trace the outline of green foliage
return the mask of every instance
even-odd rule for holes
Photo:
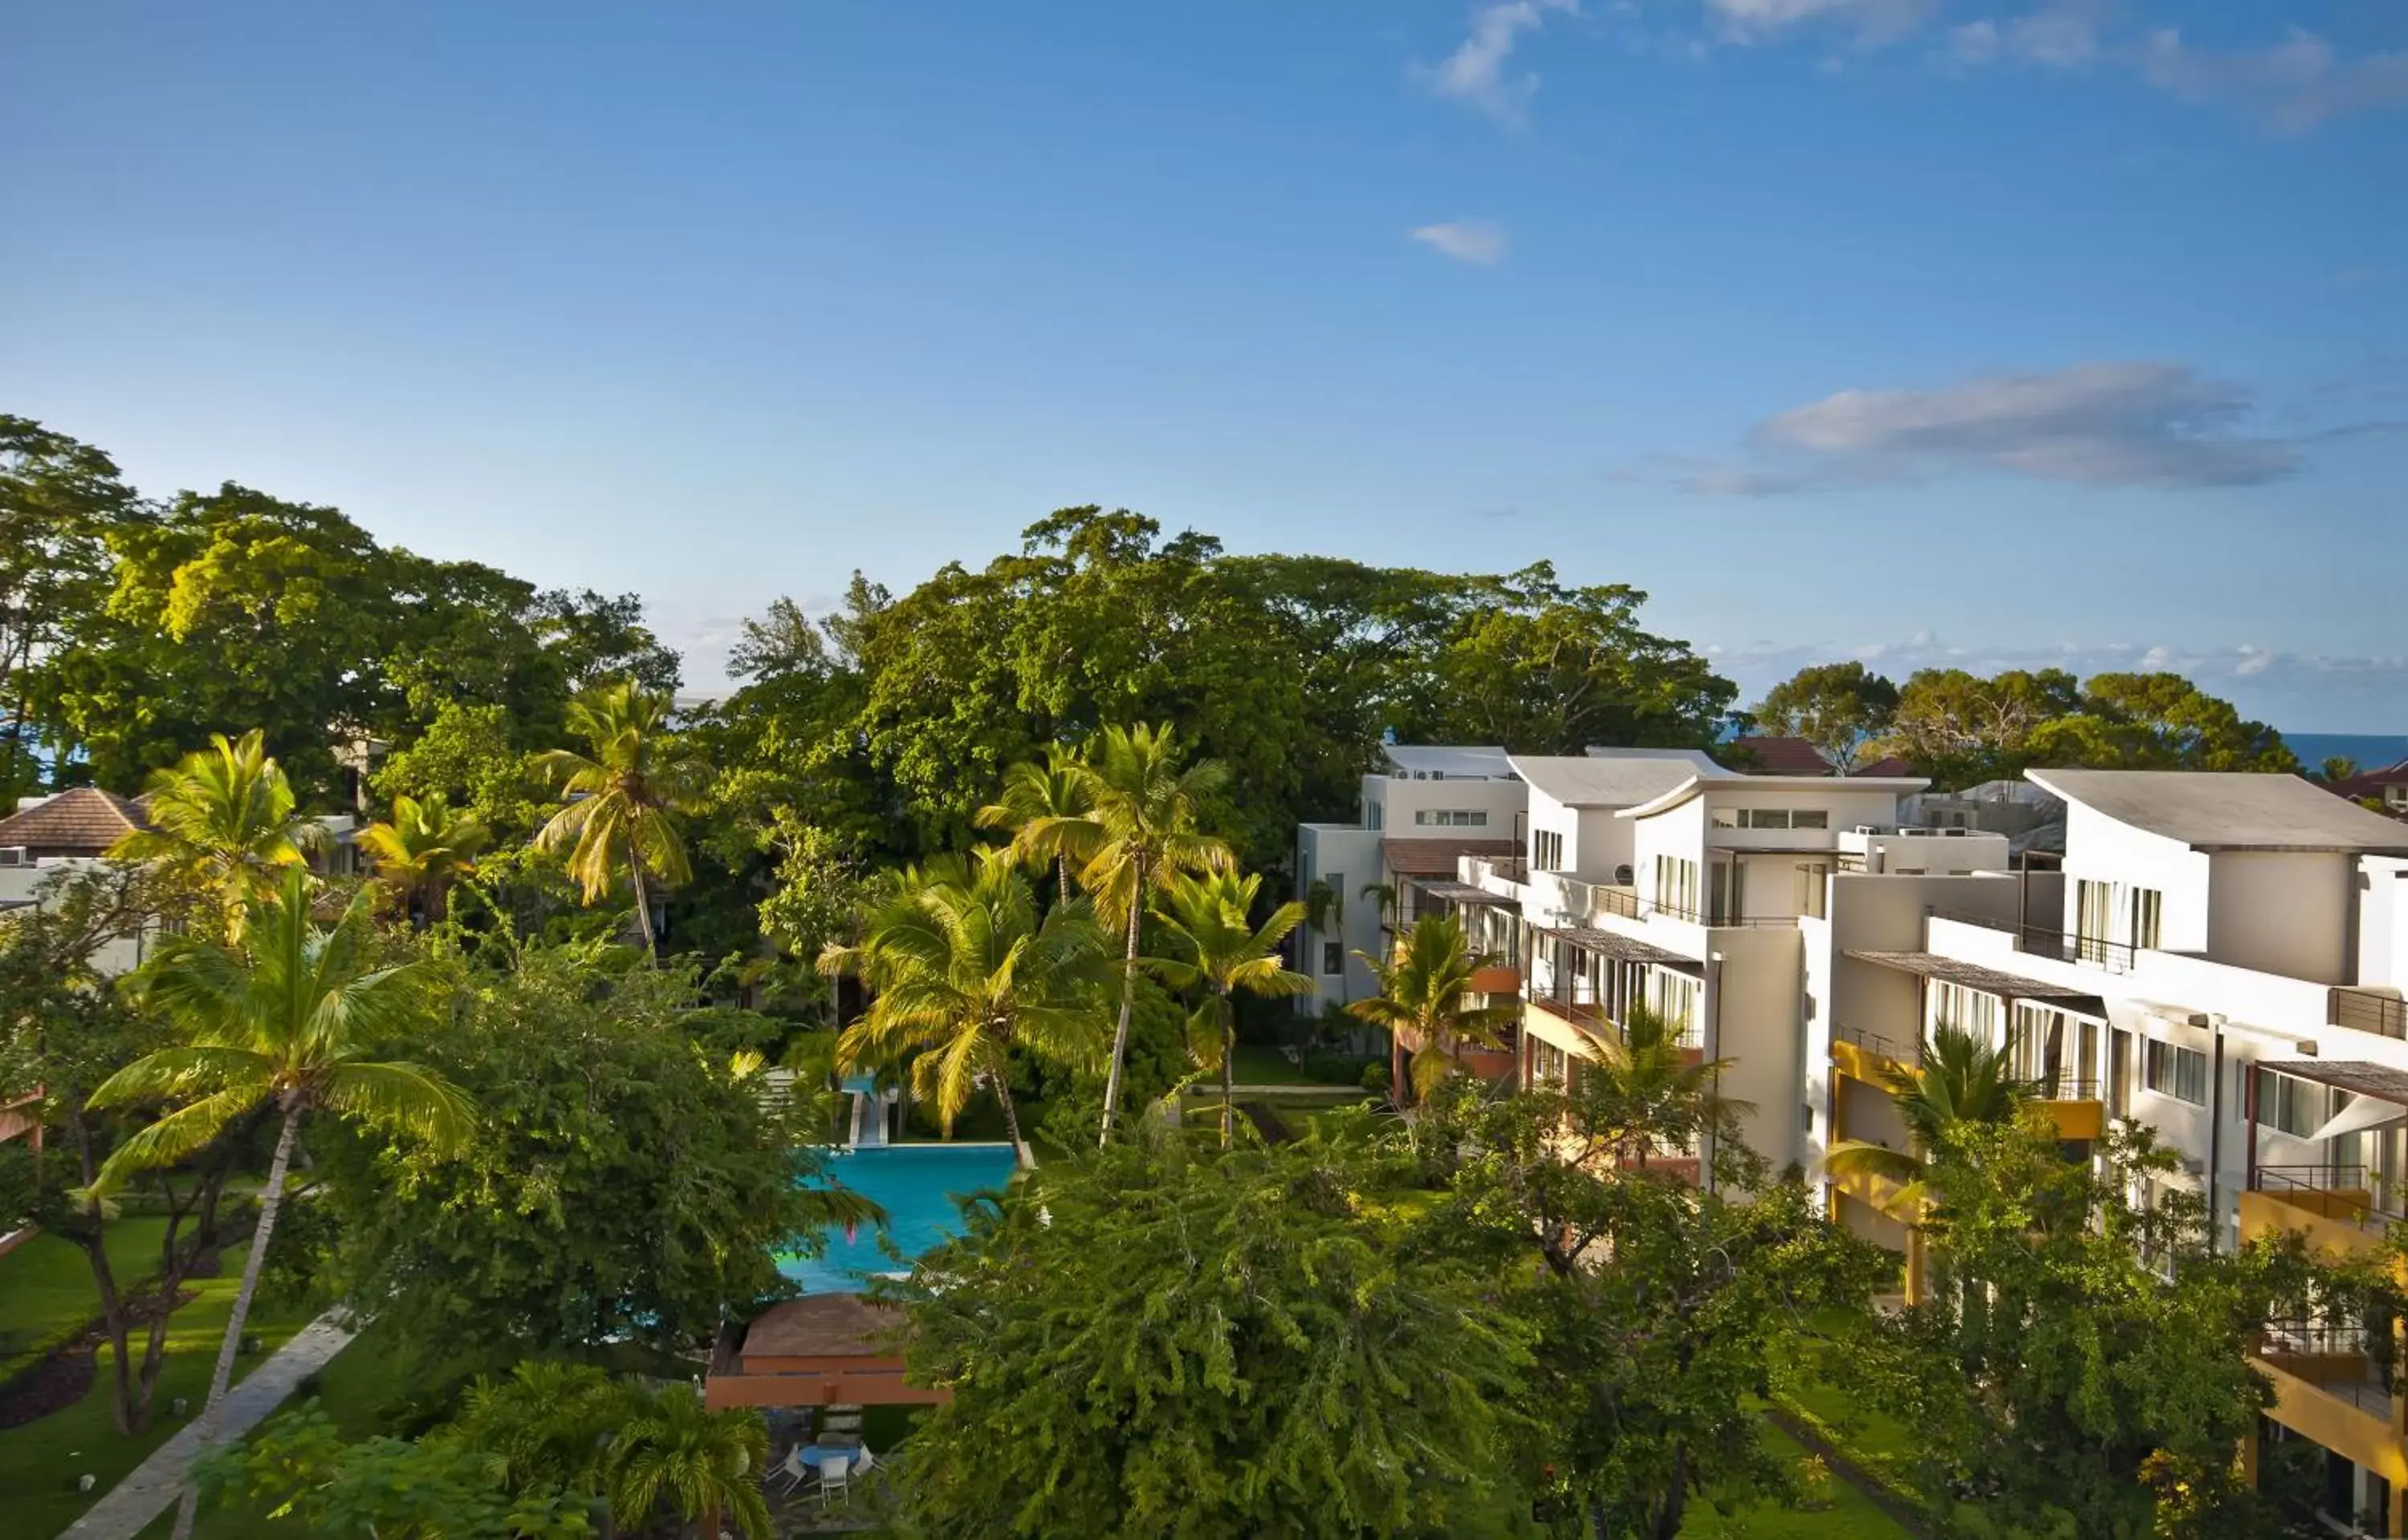
[[[1831,766],[1844,773],[1856,767],[1874,741],[1889,729],[1899,708],[1899,691],[1896,684],[1854,661],[1806,667],[1770,690],[1749,713],[1761,730],[1805,739]]]
[[[1380,978],[1381,994],[1347,1004],[1349,1014],[1396,1034],[1408,1031],[1418,1039],[1408,1064],[1414,1097],[1425,1100],[1455,1067],[1455,1055],[1463,1046],[1497,1046],[1500,1032],[1521,1018],[1519,1005],[1493,1006],[1474,1002],[1483,998],[1470,987],[1473,974],[1497,959],[1470,951],[1460,925],[1452,917],[1426,914],[1401,938],[1394,957],[1385,960],[1358,953]]]
[[[927,1535],[1378,1535],[1455,1533],[1509,1482],[1511,1425],[1499,1410],[1530,1360],[1521,1325],[1484,1304],[1492,1284],[1478,1269],[1392,1245],[1363,1212],[1372,1186],[1389,1174],[1364,1156],[1311,1141],[1268,1150],[1250,1143],[1208,1160],[1171,1140],[1051,1160],[998,1215],[929,1257],[921,1274],[943,1286],[910,1289],[911,1371],[925,1382],[951,1385],[955,1398],[923,1420],[899,1475],[908,1520]]]
[[[633,890],[635,914],[648,960],[656,957],[653,919],[647,891],[648,878],[671,888],[692,878],[687,851],[675,819],[699,803],[698,773],[668,727],[669,698],[624,679],[590,688],[570,704],[568,729],[588,743],[589,753],[556,748],[540,756],[538,762],[557,784],[565,805],[550,818],[537,839],[539,849],[566,852],[567,871],[589,907],[609,894],[624,871]]]
[[[97,612],[108,597],[110,579],[108,536],[115,526],[144,515],[107,454],[22,417],[0,414],[0,809],[14,808],[18,797],[35,788],[39,766],[33,753],[41,726],[27,697],[36,661],[57,651],[78,621]]]
[[[2067,670],[2005,671],[1987,679],[1954,669],[1918,670],[1900,689],[1888,746],[1943,784],[1961,785],[2016,774],[2033,766],[2297,772],[2300,764],[2272,727],[2242,719],[2235,709],[2176,673],[2100,674],[2082,684]]]
[[[445,700],[415,740],[388,756],[370,779],[376,794],[389,801],[407,796],[423,799],[438,797],[474,817],[503,840],[523,840],[543,817],[544,789],[527,761],[528,745],[515,734],[508,707]]]
[[[447,963],[452,1009],[415,1036],[413,1050],[475,1098],[482,1115],[477,1138],[453,1159],[437,1159],[413,1147],[358,1140],[332,1141],[320,1154],[325,1200],[344,1219],[337,1271],[361,1297],[379,1299],[380,1316],[416,1342],[484,1345],[522,1351],[584,1348],[625,1338],[683,1348],[710,1336],[724,1308],[781,1292],[772,1253],[813,1245],[819,1225],[862,1217],[827,1192],[805,1189],[824,1120],[737,1075],[724,1058],[706,1058],[687,1041],[685,1011],[696,990],[692,971],[612,966],[610,949],[597,943],[567,947],[525,946],[506,971]]]

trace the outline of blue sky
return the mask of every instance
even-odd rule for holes
[[[1232,544],[1463,569],[1553,558],[1567,576],[1647,587],[1655,625],[1709,648],[1751,688],[1806,659],[2181,667],[2292,729],[2407,730],[2408,10],[2386,0],[2291,5],[2163,0],[1509,0],[1509,4],[150,5],[87,3],[22,9],[0,49],[0,130],[12,197],[0,231],[0,405],[108,447],[147,491],[239,481],[343,508],[390,540],[559,583],[642,591],[704,679],[738,617],[782,592],[824,601],[856,566],[899,588],[953,557],[981,563],[1056,505],[1129,505]]]

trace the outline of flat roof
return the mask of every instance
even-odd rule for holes
[[[1676,968],[1686,972],[1702,972],[1702,964],[1696,959],[1612,931],[1578,927],[1549,929],[1542,928],[1539,933],[1566,942],[1576,948],[1620,960]]]
[[[1616,816],[1635,819],[1670,810],[1710,789],[1751,795],[1765,793],[1809,793],[1828,796],[1835,792],[1870,792],[1901,796],[1924,790],[1931,784],[1924,777],[1747,775],[1719,770],[1715,775],[1694,777],[1643,804],[1624,809]]]
[[[2120,822],[2205,852],[2243,851],[2408,855],[2408,827],[2286,773],[2038,769],[2025,771],[2028,779],[2054,795]]]
[[[1583,756],[1512,756],[1513,768],[1528,784],[1567,806],[1624,808],[1646,802],[1682,784],[1699,778],[1736,779],[1732,773],[1717,766],[1700,751],[1649,751],[1641,754],[1593,750]]]
[[[2049,1001],[2104,1020],[2105,1003],[2098,995],[1927,952],[1917,951],[1882,951],[1849,948],[1844,956],[1893,970],[1938,979],[2004,998]]]
[[[1390,765],[1398,770],[1468,779],[1502,779],[1511,774],[1507,751],[1502,746],[1459,745],[1416,745],[1383,743],[1382,752]]]

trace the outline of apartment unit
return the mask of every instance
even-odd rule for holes
[[[1398,920],[1409,922],[1420,899],[1414,882],[1453,878],[1466,856],[1501,859],[1514,855],[1522,839],[1528,793],[1501,747],[1423,746],[1383,743],[1383,766],[1362,778],[1357,817],[1354,824],[1305,823],[1297,828],[1296,898],[1316,907],[1316,919],[1297,930],[1297,970],[1315,979],[1320,1002],[1344,1002],[1377,992],[1377,980],[1362,956],[1383,957]]]
[[[2298,1230],[2335,1251],[2372,1248],[2408,1208],[2408,828],[2291,776],[2039,770],[2028,778],[2067,809],[2063,871],[1873,884],[1835,876],[1828,918],[1803,927],[1809,960],[1808,1099],[1828,1112],[1812,1157],[1831,1138],[1902,1139],[1885,1088],[1890,1069],[1914,1063],[1926,1032],[1946,1022],[2013,1047],[2020,1071],[2039,1079],[2060,1133],[2076,1148],[2113,1117],[2148,1124],[2186,1160],[2184,1180],[2207,1201],[2221,1245],[2272,1230]],[[2378,1380],[2359,1322],[2272,1322],[2258,1360],[2278,1390],[2268,1436],[2307,1438],[2326,1451],[2333,1510],[2385,1514],[2387,1533],[2408,1533],[2408,1407]],[[1901,1244],[1876,1191],[1833,1190],[1833,1213],[1866,1232]]]

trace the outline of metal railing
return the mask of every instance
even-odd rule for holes
[[[2311,1374],[2299,1374],[2324,1393],[2349,1402],[2357,1408],[2388,1418],[2394,1399],[2393,1370],[2388,1354],[2369,1351],[2373,1343],[2364,1325],[2291,1318],[2270,1321],[2262,1329],[2258,1348],[2258,1357],[2282,1364],[2283,1360],[2356,1359],[2365,1360],[2355,1373],[2329,1377]]]
[[[1580,974],[1558,971],[1543,985],[1534,972],[1525,973],[1523,996],[1526,1002],[1536,1005],[1595,1035],[1610,1036],[1618,1041],[1625,1039],[1625,1027],[1591,980]],[[1698,1049],[1702,1047],[1702,1033],[1694,1016],[1678,1024],[1670,1040],[1675,1047]]]
[[[2014,939],[2016,951],[2027,955],[2099,967],[2112,973],[2129,973],[2138,952],[2128,943],[1985,915],[1933,910],[1933,917],[2007,933]]]
[[[1835,1024],[1832,1030],[1833,1041],[1847,1043],[1864,1051],[1881,1056],[1902,1065],[1914,1066],[1920,1064],[1920,1043],[1914,1041],[1901,1042],[1849,1024]]]
[[[2056,1101],[2103,1101],[2100,1080],[2092,1076],[2078,1076],[2066,1072],[2053,1076],[2043,1073],[2035,1077],[2040,1100]]]
[[[2333,1026],[2374,1033],[2397,1040],[2408,1040],[2408,1000],[2337,986],[2329,990],[2329,1017]]]
[[[1633,888],[1598,885],[1577,885],[1587,890],[1590,909],[1634,919],[1656,915],[1716,928],[1795,928],[1799,916],[1733,916],[1669,903],[1641,896]]]
[[[2327,1162],[2253,1166],[2249,1184],[2251,1190],[2315,1201],[2299,1205],[2339,1221],[2379,1231],[2394,1224],[2408,1223],[2408,1217],[2396,1205],[2379,1202],[2368,1168],[2364,1164]],[[2361,1191],[2370,1195],[2364,1199],[2355,1195]]]

